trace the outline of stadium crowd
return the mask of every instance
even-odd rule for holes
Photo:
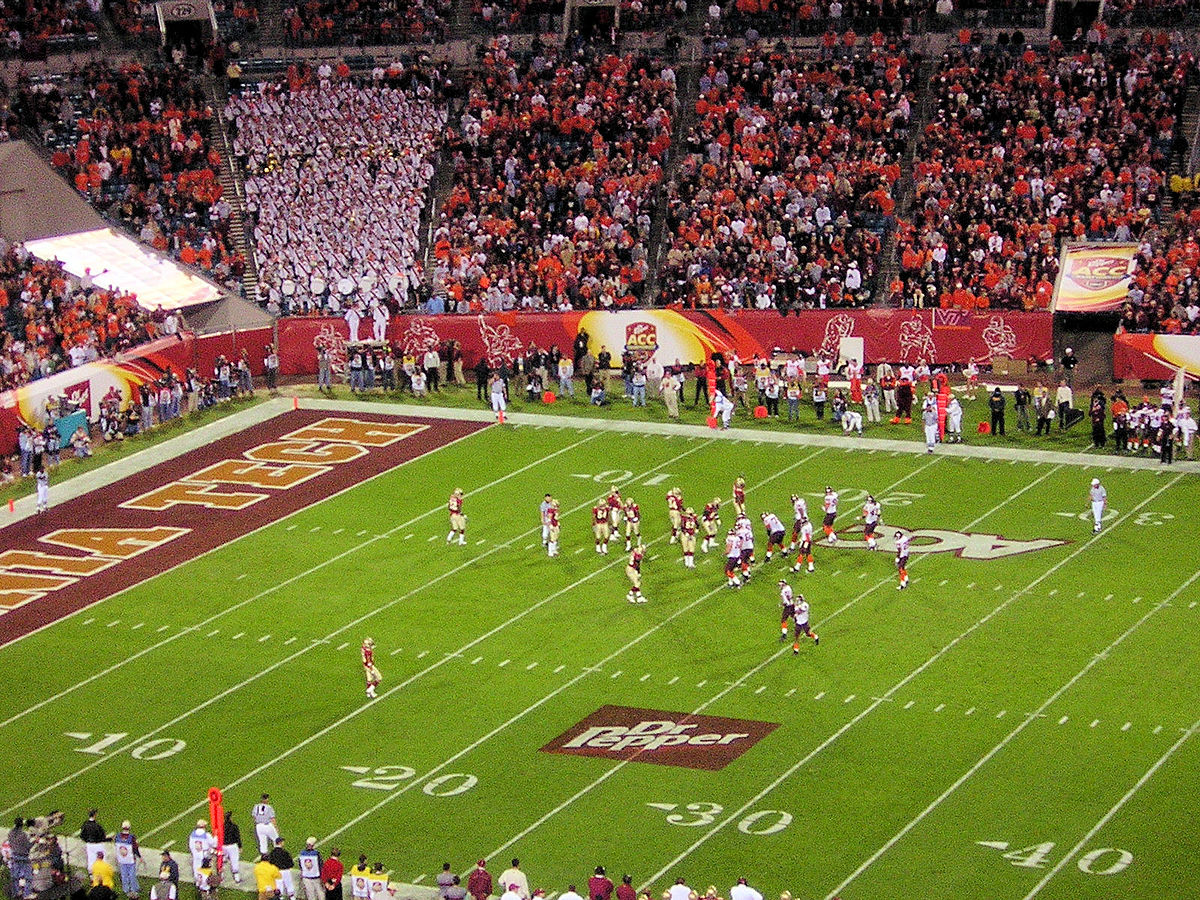
[[[906,49],[876,33],[867,46],[831,60],[765,50],[715,55],[701,75],[695,123],[686,137],[682,164],[668,186],[667,227],[671,236],[663,267],[662,300],[700,306],[807,308],[859,304],[869,301],[882,235],[894,212],[892,189],[899,176],[912,105],[912,70]]]
[[[447,37],[447,20],[453,5],[452,0],[307,0],[298,1],[285,2],[282,15],[286,38],[291,44],[304,45],[339,43],[360,46],[399,43],[444,42]]]
[[[223,199],[217,172],[222,161],[208,134],[213,112],[205,97],[201,81],[184,67],[131,63],[115,67],[98,60],[75,71],[62,83],[55,80],[21,81],[11,103],[20,123],[37,132],[52,153],[52,162],[94,206],[138,235],[143,242],[201,269],[219,281],[236,284],[244,271],[245,261],[229,240],[230,203]]]
[[[943,55],[932,82],[936,107],[918,148],[914,170],[916,190],[912,221],[900,230],[901,277],[892,292],[915,305],[1043,309],[1049,306],[1056,278],[1060,240],[1138,240],[1154,224],[1164,188],[1165,169],[1188,82],[1196,70],[1192,56],[1149,34],[1132,45],[1065,47],[1055,38],[1045,52],[1026,47],[965,46]]]
[[[1140,247],[1135,271],[1127,299],[1121,313],[1121,329],[1131,332],[1152,332],[1172,334],[1200,334],[1200,203],[1195,194],[1178,194],[1173,216],[1161,226],[1149,229]]]
[[[466,108],[448,131],[445,151],[453,161],[453,188],[438,218],[432,241],[434,303],[457,311],[554,308],[610,308],[639,302],[647,276],[651,205],[670,148],[675,102],[675,73],[671,67],[636,54],[619,55],[585,48],[569,56],[544,49],[528,61],[516,61],[497,43],[485,56],[481,70],[468,76]]]
[[[57,39],[69,39],[95,34],[98,29],[102,6],[99,0],[0,0],[0,58],[7,54],[36,57],[44,53],[49,45]]]
[[[244,168],[247,208],[252,224],[261,291],[269,302],[286,313],[337,312],[353,302],[382,301],[404,308],[420,277],[420,223],[434,166],[430,158],[446,122],[446,111],[435,101],[434,80],[418,72],[399,73],[387,83],[356,83],[342,64],[337,70],[325,62],[309,78],[297,72],[291,82],[263,82],[231,99],[224,113],[234,133],[234,151]]]

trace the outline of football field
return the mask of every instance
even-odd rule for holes
[[[0,739],[9,776],[0,781],[4,817],[63,809],[75,825],[96,805],[109,829],[128,817],[144,846],[182,845],[216,785],[248,837],[250,805],[268,791],[294,853],[306,836],[384,861],[398,882],[430,884],[444,859],[464,873],[482,856],[495,874],[518,855],[533,885],[560,892],[601,865],[658,895],[678,877],[724,890],[743,874],[769,898],[789,889],[795,898],[1150,898],[1199,896],[1191,794],[1200,772],[1200,558],[1193,548],[1200,479],[1164,469],[972,458],[836,446],[595,430],[582,423],[471,428],[438,421],[397,426],[378,410],[339,437],[314,413],[289,413],[227,448],[220,442],[52,511],[48,523],[22,522],[21,539],[48,552],[85,546],[78,535],[49,547],[44,533],[82,527],[152,529],[161,542],[140,555],[103,550],[104,571],[61,586],[74,612],[1,647]],[[724,586],[722,550],[699,555],[693,571],[670,540],[665,492],[676,485],[695,509],[720,496],[724,531],[732,524],[731,485],[743,474],[758,550],[752,581],[738,591]],[[816,522],[826,484],[840,492],[837,545],[817,545],[814,574],[787,572],[795,557],[764,561],[763,510],[791,523],[791,493],[804,494]],[[642,505],[644,605],[627,604],[623,541],[598,556],[592,544],[591,509],[613,484]],[[779,577],[808,599],[820,645],[779,643]],[[542,546],[537,504],[548,491],[562,504],[562,555],[550,560]],[[868,492],[884,505],[880,550],[867,550],[857,518]],[[467,546],[447,545],[447,497],[456,486],[464,490]],[[384,679],[376,701],[365,698],[359,644],[370,635]],[[898,592],[891,537],[898,528],[912,535],[911,587]],[[1091,477],[1103,478],[1110,499],[1102,532],[1093,534],[1086,490]],[[55,600],[51,592],[0,618],[0,628]]]

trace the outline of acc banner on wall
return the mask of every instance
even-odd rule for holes
[[[1086,313],[1111,311],[1119,308],[1126,298],[1136,263],[1137,243],[1067,243],[1062,252],[1052,311]]]
[[[1194,380],[1200,378],[1200,336],[1192,335],[1148,334],[1117,334],[1114,340],[1114,377],[1147,380],[1172,380],[1180,367]]]

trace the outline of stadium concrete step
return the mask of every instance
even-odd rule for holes
[[[228,98],[227,85],[223,78],[213,74],[207,78],[205,88],[209,101],[216,112],[210,125],[210,138],[222,157],[218,175],[224,198],[230,203],[231,211],[229,221],[229,241],[245,259],[245,268],[242,279],[242,287],[246,298],[256,303],[258,299],[258,273],[245,203],[245,196],[240,169],[234,159],[233,147],[222,111]]]

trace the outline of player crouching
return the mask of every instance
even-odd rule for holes
[[[741,588],[741,581],[738,575],[741,561],[741,540],[735,529],[731,528],[728,532],[726,539],[726,560],[725,572],[728,586],[732,588]]]
[[[607,554],[610,535],[610,527],[609,510],[607,504],[603,502],[593,507],[593,530],[595,539],[596,553],[601,554]]]
[[[782,554],[786,531],[784,524],[774,513],[765,512],[760,515],[769,539],[765,557],[766,561],[771,561],[776,549]]]
[[[627,594],[627,600],[631,603],[643,603],[648,602],[640,590],[641,576],[641,567],[645,551],[644,546],[640,544],[632,550],[625,571],[632,587]]]
[[[813,543],[813,527],[811,521],[805,517],[800,521],[799,544],[798,554],[794,565],[790,571],[799,572],[803,563],[807,561],[807,571],[811,573],[815,571],[812,549]]]
[[[381,682],[381,674],[374,664],[374,649],[375,645],[373,639],[368,638],[363,641],[361,650],[366,682],[366,694],[369,698],[376,699],[376,688]]]
[[[899,576],[898,590],[902,590],[908,587],[909,580],[907,571],[909,554],[910,537],[897,530],[894,537],[896,548],[896,565]]]

